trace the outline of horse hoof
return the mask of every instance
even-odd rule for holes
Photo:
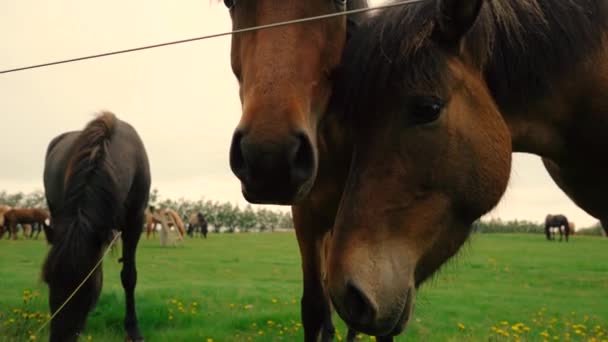
[[[126,342],[144,342],[144,338],[143,337],[137,338],[134,339],[129,336],[126,336],[125,341]]]

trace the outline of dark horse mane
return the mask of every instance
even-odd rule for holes
[[[65,174],[63,198],[61,207],[56,209],[59,213],[58,219],[53,221],[53,244],[45,262],[43,270],[45,279],[52,274],[73,277],[81,280],[83,276],[82,262],[90,262],[93,258],[85,257],[84,253],[90,253],[108,242],[111,237],[111,229],[115,227],[116,218],[107,213],[115,213],[117,208],[117,199],[116,178],[114,172],[114,167],[107,156],[108,152],[108,145],[117,121],[116,117],[110,113],[104,113],[89,123],[76,139],[71,150],[72,157],[68,161]],[[87,245],[92,248],[82,248]]]
[[[588,56],[588,52],[601,45],[603,37],[600,33],[608,30],[608,7],[604,0],[486,0],[474,25],[465,38],[464,53],[483,72],[494,98],[500,106],[516,106],[540,97],[549,91],[555,75],[569,69],[577,62]],[[447,59],[433,39],[438,14],[438,0],[428,0],[421,3],[391,8],[372,17],[361,26],[347,48],[342,74],[349,78],[347,91],[351,107],[361,109],[375,104],[358,102],[373,101],[382,98],[382,87],[387,85],[422,91],[433,89],[443,80]],[[418,66],[415,71],[410,65]]]

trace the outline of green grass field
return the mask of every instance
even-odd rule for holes
[[[542,235],[487,234],[474,236],[457,258],[446,266],[435,279],[424,285],[418,293],[415,315],[407,331],[397,341],[582,341],[606,341],[608,332],[608,239],[576,236],[569,243],[547,242]],[[208,240],[188,239],[183,246],[161,248],[157,240],[143,240],[138,251],[139,280],[136,295],[140,324],[147,341],[247,341],[302,340],[299,305],[301,290],[299,254],[294,234],[289,233],[269,234],[212,234]],[[47,313],[46,288],[40,280],[40,265],[48,248],[43,241],[2,241],[0,247],[0,341],[45,340],[48,333],[47,327],[39,335],[31,336]],[[89,317],[83,340],[104,341],[122,341],[123,297],[116,251],[104,263],[104,287],[98,305]],[[337,341],[345,335],[345,326],[336,315]],[[361,336],[361,340],[371,340],[366,336]]]

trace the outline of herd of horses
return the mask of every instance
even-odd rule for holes
[[[31,239],[38,239],[40,233],[44,230],[46,235],[50,226],[51,217],[47,210],[36,208],[15,208],[5,205],[0,205],[0,240],[6,235],[8,239],[17,239],[18,231],[20,227],[23,232],[23,237]],[[186,234],[191,237],[195,237],[197,233],[202,237],[206,238],[208,233],[208,224],[204,215],[202,212],[194,212],[188,218],[187,224],[185,226],[177,211],[170,209],[157,209],[151,205],[145,212],[145,230],[148,238],[155,233],[159,225],[166,224],[169,229],[175,227],[182,238]],[[165,221],[160,217],[165,215]]]
[[[496,206],[508,185],[513,151],[537,154],[556,184],[578,205],[608,228],[608,202],[604,201],[608,142],[601,136],[608,126],[608,0],[428,0],[383,10],[240,33],[232,36],[231,67],[239,83],[242,115],[232,138],[229,158],[232,171],[241,182],[243,196],[251,203],[291,205],[302,264],[303,286],[301,309],[305,341],[331,341],[335,332],[331,316],[333,308],[348,325],[350,340],[357,331],[376,336],[378,341],[389,341],[403,331],[413,315],[416,289],[457,253],[470,235],[472,222]],[[143,340],[136,315],[134,294],[137,278],[135,253],[145,219],[150,183],[149,163],[144,146],[133,127],[105,112],[80,131],[64,133],[53,140],[47,150],[44,175],[45,192],[52,219],[47,239],[51,246],[43,267],[43,278],[48,285],[51,311],[55,312],[100,257],[115,228],[122,230],[123,249],[121,278],[126,296],[125,327],[129,340]],[[259,0],[253,1],[225,0],[235,29],[367,7],[366,0]],[[101,290],[101,268],[92,276],[51,322],[50,341],[75,341]]]
[[[172,209],[167,209],[157,208],[154,206],[150,206],[145,210],[146,224],[146,237],[150,239],[150,236],[155,234],[158,225],[160,225],[162,229],[170,229],[174,227],[182,239],[186,234],[191,237],[195,237],[197,233],[202,237],[207,238],[208,230],[208,223],[203,213],[199,211],[191,213],[189,217],[187,217],[187,224],[185,225],[177,212]]]

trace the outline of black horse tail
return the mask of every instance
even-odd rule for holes
[[[117,124],[117,120],[113,113],[105,112],[87,124],[76,139],[71,149],[71,156],[67,164],[64,181],[63,203],[52,223],[53,236],[52,247],[48,254],[43,270],[43,278],[48,283],[54,279],[73,284],[81,281],[97,262],[102,253],[102,248],[112,239],[112,228],[116,228],[119,209],[117,195],[117,184],[114,167],[109,155],[109,146]]]

